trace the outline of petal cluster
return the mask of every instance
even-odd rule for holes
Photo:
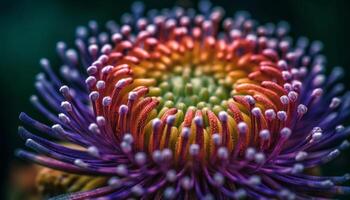
[[[350,178],[348,174],[335,177],[326,177],[310,172],[315,168],[334,159],[350,144],[346,139],[350,133],[350,129],[341,124],[350,116],[350,94],[344,92],[344,86],[338,82],[343,73],[341,68],[335,66],[329,76],[324,75],[326,60],[320,53],[323,44],[317,41],[310,43],[307,38],[301,37],[294,41],[288,35],[289,27],[286,22],[261,24],[251,19],[247,12],[239,12],[233,17],[224,18],[224,9],[216,7],[212,8],[209,1],[200,1],[198,14],[195,10],[178,7],[161,11],[151,10],[144,16],[144,5],[138,2],[133,4],[132,13],[123,15],[121,25],[109,20],[105,28],[99,28],[97,23],[92,21],[85,27],[79,27],[76,33],[75,48],[70,49],[62,42],[57,43],[57,52],[63,64],[59,69],[61,73],[57,76],[47,59],[39,61],[45,71],[37,76],[36,88],[40,96],[31,96],[31,103],[53,124],[47,125],[21,113],[20,118],[29,129],[48,135],[43,137],[20,126],[19,133],[26,141],[26,145],[38,153],[19,149],[17,155],[45,166],[71,173],[109,177],[109,184],[94,190],[62,195],[62,199],[82,199],[103,197],[107,199],[125,199],[130,197],[150,199],[289,199],[331,198],[339,194],[349,194],[350,187],[340,185]],[[79,148],[63,145],[62,141],[78,145]]]

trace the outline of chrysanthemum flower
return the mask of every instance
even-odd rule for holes
[[[349,179],[349,175],[333,177],[311,174],[310,170],[330,161],[339,155],[341,150],[349,146],[347,139],[350,129],[341,125],[350,113],[350,93],[343,93],[344,87],[337,81],[343,73],[340,67],[334,67],[328,78],[324,75],[325,59],[320,53],[323,45],[317,41],[310,43],[303,36],[294,42],[288,35],[288,24],[284,22],[277,24],[259,24],[250,18],[246,12],[239,12],[233,17],[223,18],[225,12],[220,8],[211,8],[209,1],[201,1],[198,15],[195,10],[177,7],[160,11],[152,10],[143,16],[144,5],[136,2],[132,7],[132,13],[123,15],[120,26],[113,21],[107,22],[106,29],[100,27],[92,20],[87,27],[78,27],[75,43],[77,48],[68,49],[64,42],[58,42],[57,51],[64,64],[60,69],[61,75],[57,76],[46,58],[40,61],[45,73],[38,75],[36,85],[40,98],[33,96],[30,102],[53,123],[47,126],[23,113],[19,117],[28,126],[48,135],[49,139],[34,134],[21,127],[18,132],[26,141],[26,145],[38,153],[21,150],[17,152],[19,156],[48,167],[71,173],[109,177],[108,185],[89,191],[61,195],[61,199],[86,199],[102,197],[106,199],[125,199],[131,197],[145,199],[292,199],[329,198],[350,192],[350,187],[340,185]],[[72,143],[81,147],[75,148],[64,145],[60,141]]]

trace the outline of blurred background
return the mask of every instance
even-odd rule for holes
[[[132,1],[104,0],[93,1],[89,0],[52,0],[48,1],[44,0],[0,0],[0,101],[1,105],[0,114],[0,155],[0,185],[2,181],[0,199],[25,199],[18,191],[18,181],[25,185],[25,178],[15,176],[22,173],[30,178],[30,172],[21,170],[26,163],[15,158],[13,151],[17,148],[23,147],[24,143],[17,134],[17,128],[20,124],[18,118],[19,112],[24,111],[41,120],[40,115],[33,109],[28,100],[31,94],[35,93],[33,84],[36,74],[41,71],[38,62],[41,57],[48,57],[54,65],[58,66],[59,63],[55,54],[55,46],[58,41],[65,41],[69,44],[73,43],[75,28],[79,25],[86,25],[89,20],[94,19],[102,25],[109,19],[119,20],[122,13],[129,10]],[[263,23],[271,21],[276,22],[283,20],[290,22],[293,37],[300,36],[306,36],[313,40],[322,40],[325,46],[324,53],[328,59],[328,69],[338,65],[345,68],[345,83],[350,89],[350,30],[349,26],[350,14],[349,10],[350,4],[348,0],[295,0],[273,1],[243,0],[216,0],[215,5],[224,7],[227,15],[231,15],[238,10],[248,10],[254,18]],[[342,174],[350,170],[350,155],[349,151],[322,169],[329,174]],[[187,7],[197,5],[197,1],[185,0],[172,1],[146,0],[146,8],[168,8],[175,4]]]

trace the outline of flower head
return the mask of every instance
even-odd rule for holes
[[[110,177],[109,184],[94,190],[64,195],[65,199],[78,199],[104,197],[108,199],[122,199],[141,196],[151,199],[238,199],[246,197],[250,199],[308,199],[312,197],[330,197],[337,194],[346,194],[350,192],[350,188],[340,184],[349,179],[349,175],[334,177],[326,177],[312,174],[307,171],[330,161],[340,154],[341,150],[349,146],[347,139],[350,129],[341,125],[350,113],[350,93],[343,94],[344,87],[337,82],[342,74],[341,68],[336,67],[328,77],[324,76],[325,58],[320,53],[323,45],[318,41],[310,43],[304,36],[294,42],[288,35],[289,26],[285,21],[275,25],[269,23],[260,25],[245,12],[239,12],[232,18],[224,18],[224,9],[212,8],[209,1],[200,1],[198,14],[192,9],[176,8],[162,12],[153,10],[143,17],[144,6],[140,3],[133,4],[132,13],[123,15],[121,26],[111,21],[107,23],[106,30],[98,27],[97,22],[91,21],[88,28],[82,27],[77,28],[76,48],[69,50],[64,42],[58,42],[57,51],[63,62],[60,76],[55,74],[47,58],[40,61],[45,73],[38,75],[36,86],[41,98],[34,96],[30,99],[34,106],[52,122],[52,126],[41,123],[22,113],[19,117],[24,123],[40,132],[48,134],[51,140],[32,133],[21,127],[18,132],[26,141],[26,145],[39,153],[37,154],[22,150],[18,151],[19,156],[51,168],[73,173]],[[79,148],[63,145],[58,140],[81,146]]]

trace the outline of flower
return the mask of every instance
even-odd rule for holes
[[[320,54],[322,43],[316,41],[309,44],[308,39],[301,37],[294,43],[288,35],[288,23],[258,25],[246,12],[238,12],[234,18],[224,18],[223,8],[212,8],[209,1],[200,1],[199,6],[200,13],[196,14],[195,10],[176,7],[170,10],[157,11],[152,10],[144,17],[144,5],[138,2],[132,5],[132,13],[123,15],[121,26],[111,21],[106,24],[107,30],[100,30],[96,22],[91,21],[88,28],[82,27],[77,28],[76,49],[68,49],[65,43],[59,42],[56,50],[63,62],[60,76],[56,75],[46,58],[40,62],[45,72],[38,75],[36,85],[40,98],[33,96],[30,101],[47,118],[53,123],[51,127],[21,112],[20,118],[23,123],[39,132],[47,134],[50,139],[34,134],[20,126],[19,133],[26,141],[26,145],[38,153],[19,150],[16,155],[48,167],[71,173],[109,177],[108,185],[93,190],[61,195],[61,199],[80,199],[104,197],[108,199],[125,199],[131,197],[142,197],[150,199],[223,199],[294,199],[327,198],[340,194],[349,194],[350,188],[341,184],[350,179],[350,175],[327,177],[314,174],[307,171],[332,160],[350,144],[346,139],[350,133],[350,129],[341,125],[350,114],[350,93],[343,93],[344,87],[338,81],[343,73],[341,68],[335,67],[328,77],[324,75],[325,57]],[[59,141],[75,144],[81,148],[62,145]]]

